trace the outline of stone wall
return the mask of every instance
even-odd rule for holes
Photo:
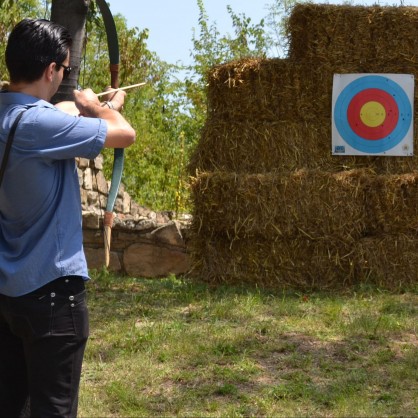
[[[190,261],[186,245],[189,216],[185,215],[180,219],[174,219],[171,212],[155,212],[135,202],[121,185],[114,209],[115,217],[112,235],[109,270],[131,276],[150,277],[162,277],[172,274],[183,274],[189,270]],[[83,221],[84,248],[88,263],[89,269],[101,269],[104,264],[103,216],[105,211],[109,186],[103,174],[103,158],[100,154],[95,160],[77,159],[77,167],[80,187]]]

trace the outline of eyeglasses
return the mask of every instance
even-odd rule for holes
[[[62,67],[64,71],[63,72],[63,79],[67,79],[69,76],[72,70],[72,67],[63,65],[64,64],[56,64],[56,66],[59,70],[60,67]]]

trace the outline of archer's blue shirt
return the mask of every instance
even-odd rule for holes
[[[0,92],[0,161],[3,156],[8,133],[17,115],[23,108],[28,108],[18,125],[0,191],[0,293],[9,296],[20,296],[35,290],[40,287],[57,278],[70,275],[78,275],[88,279],[87,265],[83,249],[82,223],[80,193],[75,157],[95,158],[103,148],[107,130],[107,123],[101,119],[71,116],[59,110],[49,103],[34,97],[19,93]]]

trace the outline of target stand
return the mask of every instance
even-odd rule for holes
[[[333,82],[332,109],[332,155],[373,155],[396,156],[413,156],[413,114],[414,76],[407,74],[335,74]]]

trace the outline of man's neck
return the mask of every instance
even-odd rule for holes
[[[39,82],[27,83],[13,83],[11,82],[8,87],[7,89],[9,92],[13,92],[22,93],[45,100],[49,100],[49,97],[44,93],[48,90],[44,88],[43,89]]]

